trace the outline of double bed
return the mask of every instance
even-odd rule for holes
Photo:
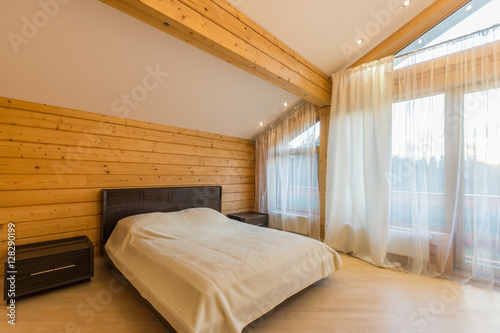
[[[116,268],[126,277],[142,296],[177,332],[241,332],[245,326],[268,312],[284,300],[340,268],[341,260],[336,252],[322,243],[306,237],[276,230],[259,227],[231,220],[221,214],[221,186],[204,187],[103,190],[103,227],[106,253]]]

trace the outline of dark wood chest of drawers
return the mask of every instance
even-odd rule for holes
[[[13,267],[7,258],[5,262],[4,279],[4,300],[15,298],[71,283],[84,280],[90,280],[94,273],[94,250],[93,243],[85,236],[64,239],[45,242],[22,245],[15,247],[15,262]],[[13,294],[12,287],[16,287]]]
[[[253,212],[248,211],[250,212],[245,212],[230,214],[227,215],[228,218],[236,220],[242,222],[250,224],[264,227],[268,227],[268,214]]]

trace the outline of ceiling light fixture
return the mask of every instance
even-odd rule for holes
[[[406,0],[404,1],[402,6],[405,7],[407,7],[409,4],[410,6],[411,0]]]
[[[466,8],[465,10],[468,11],[470,11],[472,7],[472,4],[469,4]]]
[[[363,43],[363,39],[360,39],[356,41],[356,45],[361,45],[359,44]]]
[[[265,123],[261,122],[260,121],[259,126],[263,126],[264,124]]]
[[[288,106],[288,104],[289,103],[285,102],[283,104],[284,107]]]
[[[423,40],[421,39],[419,39],[418,42],[418,44],[422,44]]]

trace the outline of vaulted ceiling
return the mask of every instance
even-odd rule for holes
[[[252,138],[300,102],[301,98],[169,35],[97,0],[31,0],[9,1],[0,1],[0,35],[7,37],[0,39],[0,96],[7,97],[95,112],[174,126],[245,138]],[[432,0],[413,0],[410,6],[403,8],[400,0],[357,0],[348,2],[339,0],[227,0],[233,5],[327,75],[347,67],[402,26],[432,3]],[[363,38],[364,43],[357,47],[354,41]]]

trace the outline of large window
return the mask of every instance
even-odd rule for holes
[[[500,185],[500,131],[500,89],[491,89],[464,95],[465,114],[464,125],[464,184],[463,225],[459,248],[465,263],[469,264],[473,255],[473,251],[482,251],[488,254],[487,258],[481,258],[482,264],[490,263],[496,267],[500,268]],[[494,237],[485,238],[477,237],[478,228],[484,228],[484,233]]]
[[[444,94],[401,102],[393,104],[392,131],[392,160],[391,199],[391,222],[393,227],[412,228],[412,223],[416,218],[424,214],[430,219],[430,227],[434,230],[445,228],[444,211],[444,192],[445,188],[444,179],[445,166],[444,161]],[[416,197],[416,202],[421,203],[425,201],[422,205],[412,205],[412,196]],[[426,207],[427,212],[419,212],[420,207]]]
[[[445,42],[500,24],[500,1],[496,0],[473,0],[443,21],[435,27],[424,34],[399,52],[397,56],[406,54],[418,50],[439,44]]]
[[[419,249],[430,258],[429,262],[443,271],[448,258],[454,258],[455,268],[471,271],[478,280],[490,280],[492,270],[500,277],[500,80],[498,68],[500,68],[500,0],[473,0],[401,51],[394,61],[395,87],[392,115],[392,159],[390,217],[390,226],[395,235],[407,235],[412,241],[408,251],[414,259],[419,257]]]
[[[441,94],[394,103],[392,121],[392,168],[390,213],[391,228],[413,230],[425,227],[425,232],[431,239],[433,234],[451,234],[455,239],[454,255],[456,268],[468,268],[473,260],[477,260],[476,264],[494,267],[500,270],[500,88],[491,89],[462,94],[461,90],[468,90],[463,87]]]
[[[317,146],[319,135],[319,125],[317,115],[317,108],[309,102],[304,102],[284,118],[256,139],[257,199],[257,206],[259,211],[269,213],[269,227],[281,230],[295,232],[317,239],[320,237],[319,229],[318,161]]]
[[[318,152],[320,127],[318,122],[306,130],[289,142],[288,149],[282,153],[287,154],[287,159],[279,159],[279,164],[288,163],[288,169],[286,180],[280,171],[285,169],[280,165],[276,168],[278,184],[281,190],[278,193],[278,208],[282,209],[282,205],[286,205],[289,211],[299,214],[302,214],[309,211],[311,205],[319,206],[318,187]],[[313,163],[311,164],[310,155],[313,155]],[[306,147],[313,147],[312,149]]]

